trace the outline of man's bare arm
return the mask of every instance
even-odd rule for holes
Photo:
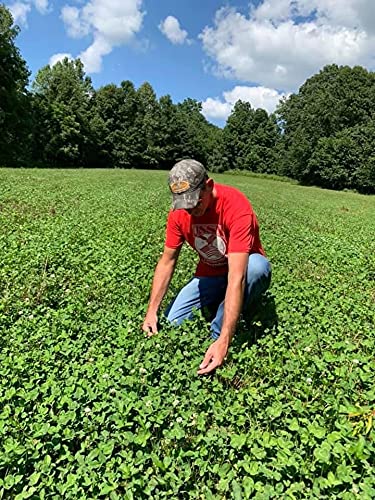
[[[228,263],[229,267],[228,278],[228,283],[225,298],[223,323],[220,337],[223,341],[228,342],[228,346],[232,340],[240,314],[242,309],[246,279],[247,268],[249,255],[246,253],[234,253],[228,255]]]
[[[157,316],[160,305],[167,291],[176,266],[181,247],[174,249],[165,246],[163,253],[155,269],[149,303],[146,315],[142,328],[143,330],[151,335],[157,332],[157,324],[158,318]]]
[[[228,255],[228,263],[229,267],[228,278],[228,283],[225,297],[224,308],[224,314],[223,323],[220,336],[208,349],[198,372],[198,374],[205,374],[211,372],[222,364],[227,353],[231,341],[233,337],[240,314],[242,309],[246,279],[247,268],[249,255],[246,253],[233,253]]]

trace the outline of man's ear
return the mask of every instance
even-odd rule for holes
[[[208,178],[210,179],[207,179],[205,189],[208,191],[212,191],[214,187],[214,180],[212,178]]]

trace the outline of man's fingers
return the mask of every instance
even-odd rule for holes
[[[147,333],[147,337],[151,337],[159,332],[155,329],[156,330],[152,330],[151,327]]]
[[[146,333],[148,337],[158,333],[157,326],[156,324],[143,324],[142,330]]]
[[[151,336],[158,333],[157,326],[156,324],[153,324],[148,326],[148,336]]]
[[[218,367],[220,366],[220,364],[217,360],[213,359],[208,365],[202,369],[198,370],[197,374],[201,375],[209,373],[214,370]]]
[[[199,367],[201,369],[206,368],[211,361],[212,357],[212,355],[209,348],[205,355],[203,360]]]

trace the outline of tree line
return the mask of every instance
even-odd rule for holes
[[[298,92],[283,99],[271,116],[264,109],[254,109],[250,103],[238,100],[222,129],[208,122],[202,114],[201,103],[188,97],[182,103],[174,103],[169,95],[158,98],[149,82],[144,83],[137,90],[131,81],[123,81],[120,85],[110,84],[95,90],[80,60],[65,59],[52,67],[46,66],[39,70],[30,86],[30,72],[15,43],[19,28],[13,25],[12,16],[4,5],[0,5],[0,166],[64,168],[80,167],[168,169],[179,159],[190,156],[202,162],[213,172],[237,170],[286,176],[304,183],[335,189],[354,189],[366,193],[375,193],[375,74],[359,66],[354,67],[331,65],[325,67],[302,85]]]

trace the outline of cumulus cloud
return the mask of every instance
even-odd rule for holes
[[[48,0],[34,0],[33,2],[35,6],[39,13],[44,14],[45,14],[49,12],[49,7]]]
[[[182,44],[185,42],[189,42],[188,38],[188,34],[186,30],[181,29],[178,19],[172,16],[168,16],[160,23],[159,28],[162,33],[174,44]]]
[[[368,66],[372,64],[375,47],[375,11],[372,7],[372,0],[285,0],[263,0],[256,8],[252,7],[247,17],[232,8],[222,8],[216,14],[213,26],[205,28],[200,36],[205,52],[212,58],[216,72],[224,76],[267,87],[288,90],[294,90],[310,76],[315,73],[323,66],[331,63]]]
[[[212,119],[225,120],[229,115],[232,109],[232,105],[228,102],[224,102],[218,98],[213,98],[209,97],[204,101],[202,103],[202,114],[208,119]]]
[[[97,36],[92,44],[84,51],[79,56],[84,65],[86,71],[92,73],[97,73],[101,71],[102,61],[103,57],[111,52],[113,46],[103,37]]]
[[[69,53],[57,53],[53,55],[52,55],[49,60],[49,66],[53,66],[58,62],[62,61],[66,58],[70,59],[71,60],[73,59],[72,55]]]
[[[220,119],[224,120],[228,117],[237,101],[240,100],[250,103],[254,109],[260,108],[265,109],[268,113],[272,113],[275,109],[281,98],[285,96],[285,94],[272,89],[260,86],[256,87],[242,86],[235,86],[232,90],[223,92],[223,98],[209,98],[202,102],[202,112],[207,119]]]
[[[27,14],[29,13],[31,9],[31,5],[28,3],[18,2],[16,2],[8,6],[12,16],[15,24],[25,26],[27,26]]]
[[[67,5],[63,7],[61,13],[61,17],[65,25],[68,35],[73,38],[80,38],[88,34],[90,29],[88,22],[82,19],[81,12],[77,7]]]
[[[31,10],[33,6],[37,9],[39,13],[44,14],[48,13],[50,9],[49,8],[48,0],[32,0],[27,1],[17,1],[9,5],[8,7],[13,17],[15,24],[22,26],[27,27],[27,16]]]
[[[352,29],[358,28],[363,29],[367,32],[374,32],[375,28],[375,14],[372,0],[268,0],[264,0],[257,7],[250,10],[252,17],[258,20],[267,19],[273,21],[280,21],[289,19],[306,18],[313,19],[317,25],[327,25],[339,27],[344,27]]]
[[[74,38],[78,38],[89,35],[93,36],[93,41],[91,45],[79,55],[88,73],[100,72],[103,57],[111,52],[114,47],[123,45],[129,43],[133,38],[141,29],[144,15],[141,9],[143,0],[90,0],[80,8],[68,5],[64,6],[61,12],[61,16],[66,27],[68,35]]]

